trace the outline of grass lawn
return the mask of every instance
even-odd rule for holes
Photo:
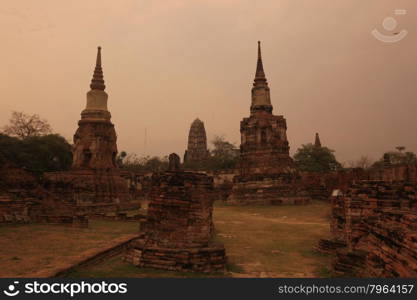
[[[227,276],[234,277],[329,277],[330,257],[316,253],[313,249],[319,239],[329,237],[329,214],[330,208],[328,203],[316,201],[309,205],[303,206],[247,206],[239,207],[216,203],[214,213],[214,218],[216,230],[216,240],[224,244],[228,258],[228,273],[224,275],[213,274],[209,277]],[[140,269],[116,257],[107,261],[94,266],[79,267],[68,276],[73,277],[204,277],[208,275],[200,274],[178,273],[148,269]]]
[[[137,222],[102,221],[98,220],[90,220],[90,228],[74,228],[65,225],[31,224],[14,225],[4,224],[0,225],[0,277],[28,277],[40,271],[54,268],[64,265],[86,251],[92,248],[106,247],[111,241],[124,235],[129,235],[137,233],[139,228]]]
[[[329,225],[329,219],[330,207],[328,203],[318,201],[306,206],[268,206],[246,207],[236,207],[216,205],[214,217],[217,233],[217,240],[223,243],[226,247],[231,272],[233,277],[326,277],[330,275],[328,269],[331,257],[315,252],[313,248],[320,238],[330,238]]]

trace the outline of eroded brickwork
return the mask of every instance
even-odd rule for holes
[[[271,114],[273,109],[270,98],[270,91],[264,71],[261,55],[260,44],[258,44],[258,58],[256,72],[252,91],[251,116],[243,119],[240,126],[241,137],[240,156],[238,166],[238,174],[234,179],[234,185],[229,199],[231,203],[240,204],[303,204],[309,202],[309,198],[296,183],[299,179],[294,163],[289,154],[289,145],[286,134],[287,126],[285,118]]]
[[[76,205],[79,211],[90,214],[98,214],[139,207],[139,203],[133,199],[137,191],[131,191],[128,180],[119,169],[116,162],[117,150],[117,138],[114,126],[111,121],[111,115],[107,108],[107,102],[108,96],[105,89],[101,64],[101,49],[99,46],[93,78],[90,86],[91,90],[87,94],[87,102],[86,107],[81,114],[81,119],[78,123],[78,128],[74,136],[73,155],[73,162],[71,170],[67,172],[57,172],[45,174],[45,186],[54,193],[60,196],[63,201]]]
[[[417,271],[417,187],[416,183],[376,181],[363,181],[352,185],[344,195],[332,197],[331,231],[333,239],[326,241],[320,241],[319,248],[325,252],[334,253],[335,257],[332,266],[336,275],[343,276],[386,277],[417,277]]]
[[[209,152],[207,148],[207,138],[205,128],[203,122],[197,118],[191,125],[188,138],[188,146],[185,152],[184,157],[184,164],[195,167],[202,167],[204,163],[207,159],[209,155]]]
[[[379,180],[388,181],[386,182],[398,181],[417,182],[417,164],[403,164],[393,165],[387,164],[384,168],[376,169],[377,170],[372,170],[370,175],[372,179]]]
[[[303,190],[307,192],[313,199],[322,200],[328,201],[328,200],[332,193],[336,189],[342,191],[346,191],[352,184],[358,181],[364,180],[368,180],[370,177],[368,172],[360,168],[354,168],[354,169],[335,171],[328,172],[324,173],[318,172],[300,172],[300,176],[301,178],[300,183],[303,187]]]
[[[0,166],[0,223],[31,223],[35,222],[42,223],[72,224],[74,226],[84,227],[88,226],[88,218],[84,215],[80,213],[76,214],[76,207],[62,201],[39,184],[38,178],[26,171],[18,168],[9,163]]]
[[[141,234],[140,238],[132,242],[126,258],[139,267],[147,267],[179,271],[212,272],[224,270],[226,260],[224,247],[212,243],[213,223],[212,219],[213,205],[213,179],[205,174],[178,170],[174,161],[176,155],[170,155],[170,162],[171,170],[162,174],[154,174],[152,180],[152,188],[146,221],[141,224]]]

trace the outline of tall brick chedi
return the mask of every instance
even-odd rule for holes
[[[116,142],[117,138],[114,126],[111,121],[111,115],[107,107],[108,96],[105,90],[101,60],[101,48],[98,47],[95,69],[87,96],[87,103],[85,108],[81,113],[81,119],[78,123],[78,128],[74,134],[73,155],[73,163],[70,171],[64,172],[48,173],[46,176],[47,184],[53,192],[57,192],[63,200],[74,203],[82,211],[94,213],[113,212],[133,205],[127,182],[123,179],[116,163],[117,149]]]
[[[240,162],[239,166],[241,175],[264,174],[274,174],[293,169],[293,162],[289,154],[289,145],[286,134],[287,126],[284,116],[277,116],[272,114],[273,109],[270,96],[270,91],[264,70],[261,53],[260,42],[258,42],[258,56],[255,77],[251,94],[251,98],[250,117],[243,119],[240,124],[241,140],[241,149]]]
[[[188,146],[185,152],[184,157],[184,164],[192,166],[201,166],[205,162],[209,155],[209,152],[207,148],[207,139],[204,124],[201,120],[196,118],[191,125],[188,138]]]
[[[238,174],[234,179],[234,185],[230,199],[233,202],[243,204],[253,203],[260,204],[303,203],[307,200],[305,198],[295,196],[299,194],[295,184],[294,177],[295,170],[294,163],[289,154],[289,145],[286,132],[287,128],[286,119],[281,115],[273,115],[273,107],[271,103],[270,90],[265,74],[262,60],[260,42],[258,42],[258,56],[255,77],[251,93],[251,97],[250,116],[242,120],[240,126],[241,137],[240,156],[238,167]]]
[[[103,169],[108,170],[117,168],[116,162],[117,148],[116,142],[117,138],[114,126],[110,121],[111,115],[107,108],[108,95],[105,91],[105,87],[101,62],[101,49],[99,46],[97,54],[96,65],[90,86],[91,90],[87,94],[87,102],[86,107],[81,114],[81,119],[78,123],[79,126],[74,136],[73,157],[72,169]]]

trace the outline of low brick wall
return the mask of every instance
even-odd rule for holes
[[[129,247],[124,259],[139,267],[145,267],[183,272],[198,272],[203,273],[224,272],[226,261],[225,246],[213,246],[193,249],[187,248],[178,248],[146,247],[144,241],[133,241]]]
[[[52,202],[45,200],[26,199],[22,200],[13,200],[4,196],[0,198],[0,223],[14,224],[21,223],[31,223],[56,224],[71,225],[75,227],[88,227],[88,216],[81,214],[74,214],[74,211],[66,209],[61,209],[62,203],[56,201]]]
[[[354,184],[347,190],[345,194],[337,197],[332,197],[332,209],[330,227],[333,239],[327,240],[321,240],[317,248],[322,252],[335,253],[332,265],[333,272],[338,276],[381,277],[417,277],[417,184],[408,182],[362,181]]]
[[[264,177],[260,174],[258,179],[254,175],[253,178],[241,178],[236,176],[232,192],[228,200],[228,203],[236,205],[304,205],[310,203],[311,199],[306,191],[304,191],[302,186],[296,181],[294,177],[289,174],[276,174],[274,177],[270,175]]]

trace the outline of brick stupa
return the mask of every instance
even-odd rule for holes
[[[265,74],[262,60],[260,42],[258,42],[258,57],[255,77],[252,89],[250,116],[242,120],[240,126],[241,137],[240,156],[238,167],[239,174],[234,178],[234,185],[230,199],[230,203],[241,204],[302,204],[309,201],[309,197],[303,197],[296,181],[296,171],[294,163],[289,154],[289,144],[286,133],[287,129],[286,119],[281,115],[272,115],[273,107],[271,103],[270,90]]]
[[[105,87],[101,62],[101,48],[98,47],[95,70],[90,86],[91,90],[87,94],[87,102],[86,107],[81,114],[81,119],[78,123],[78,127],[73,139],[73,163],[70,171],[50,173],[46,174],[46,183],[49,188],[67,202],[74,203],[81,211],[89,213],[101,213],[112,212],[137,206],[138,202],[133,204],[126,180],[121,177],[121,173],[116,162],[117,150],[117,137],[114,126],[111,120],[111,115],[107,108],[108,95],[105,91]]]

